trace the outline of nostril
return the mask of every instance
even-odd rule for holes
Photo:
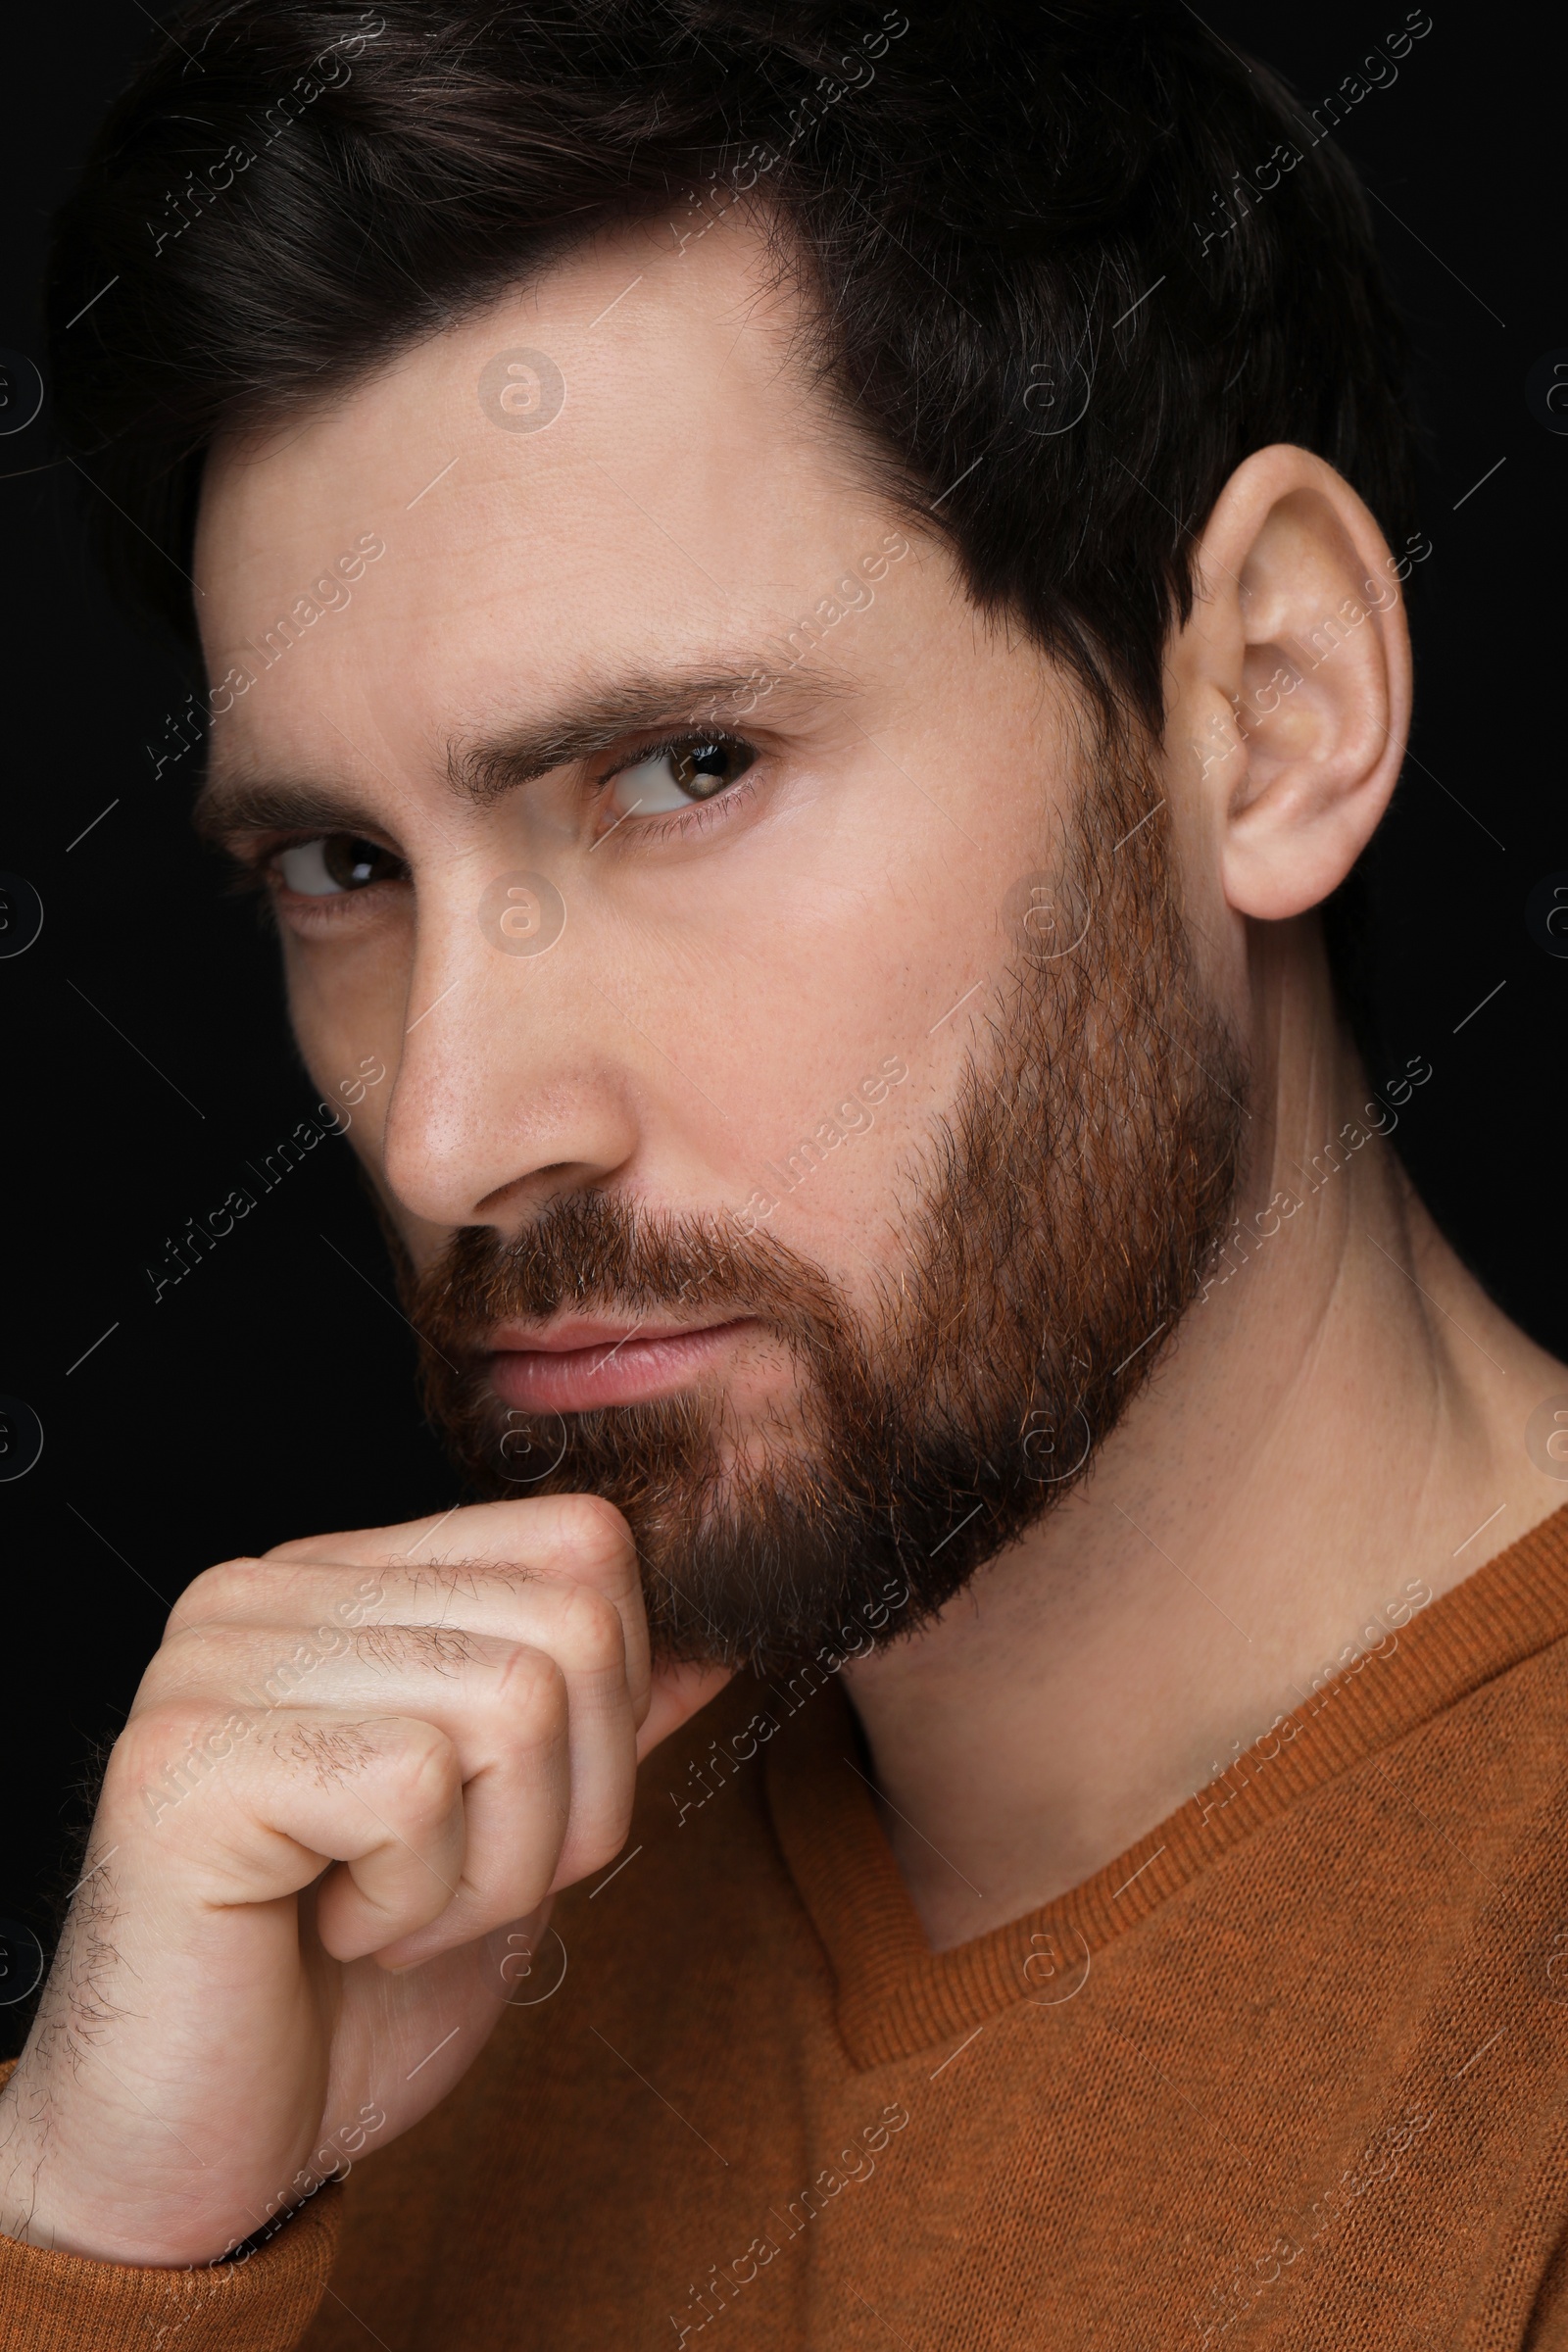
[[[568,1178],[581,1171],[582,1162],[564,1161],[541,1165],[496,1189],[476,1203],[467,1221],[473,1222],[491,1219],[534,1199],[542,1188],[550,1188],[556,1179]]]

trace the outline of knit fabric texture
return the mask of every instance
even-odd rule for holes
[[[1209,2352],[1223,2344],[1309,2352],[1568,2352],[1568,1508],[1427,1607],[1406,1597],[1374,1643],[1160,1826],[1060,1900],[951,1951],[931,1954],[877,1820],[854,1719],[831,1672],[773,1688],[743,1677],[646,1762],[625,1859],[561,1900],[533,1971],[473,2068],[434,2115],[315,2198],[245,2265],[218,2272],[131,2271],[0,2240],[0,2342],[21,2352]]]

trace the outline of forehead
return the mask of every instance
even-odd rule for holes
[[[220,725],[234,750],[262,738],[275,752],[315,710],[373,697],[379,717],[476,725],[525,695],[560,700],[586,666],[645,671],[749,645],[780,613],[823,594],[886,512],[858,462],[854,431],[808,383],[797,354],[801,309],[758,230],[732,218],[682,248],[662,220],[604,238],[469,318],[419,344],[341,398],[274,432],[220,444],[209,464],[194,562],[204,644],[215,682],[237,661],[258,678]]]

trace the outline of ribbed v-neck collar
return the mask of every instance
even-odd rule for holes
[[[1437,1601],[1324,1688],[1213,1782],[1091,1878],[1040,1908],[949,1951],[933,1953],[878,1820],[851,1709],[837,1682],[817,1691],[768,1744],[767,1800],[784,1858],[835,1972],[839,2030],[853,2063],[863,2068],[933,2047],[1024,1999],[1061,1999],[1103,1950],[1262,1824],[1551,1642],[1568,1636],[1568,1510],[1567,1504]]]

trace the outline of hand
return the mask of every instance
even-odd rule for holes
[[[653,1675],[635,1551],[623,1519],[598,1497],[569,1496],[473,1506],[441,1520],[297,1543],[208,1570],[182,1595],[111,1756],[80,1884],[26,2049],[0,2102],[0,2230],[105,2261],[169,2266],[210,2261],[242,2242],[351,2158],[386,2143],[431,2109],[477,2056],[545,1926],[553,1892],[612,1862],[629,1829],[637,1761],[723,1686],[725,1669],[674,1668]]]

